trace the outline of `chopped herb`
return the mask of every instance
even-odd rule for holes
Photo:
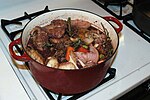
[[[88,49],[88,46],[86,45],[82,45],[82,47]]]
[[[69,16],[67,22],[68,30],[67,31],[70,37],[71,36],[72,38],[73,34],[71,27],[71,18]]]
[[[104,57],[104,54],[100,54],[100,59],[104,59],[105,55]]]
[[[73,47],[76,49],[80,46],[81,42],[81,39],[79,39],[73,43]]]
[[[113,51],[113,49],[109,49],[108,54],[111,55],[112,55]]]
[[[101,24],[102,26],[105,34],[106,34],[107,37],[109,37],[109,33],[107,29],[106,29],[102,23]]]
[[[76,40],[78,41],[73,42],[72,46],[76,49],[74,50],[76,50],[80,47],[82,46],[83,48],[88,49],[88,47],[85,43],[85,42],[80,39]]]
[[[46,42],[44,46],[49,47],[51,47],[55,45],[49,42],[47,42],[47,44]]]

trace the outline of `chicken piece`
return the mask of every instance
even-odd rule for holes
[[[61,38],[50,38],[49,41],[51,41],[51,42],[56,44],[61,43],[70,44],[71,42],[71,41],[67,35],[65,35]]]
[[[65,20],[57,19],[58,20],[54,20],[50,23],[52,24],[46,25],[48,26],[43,27],[45,31],[46,32],[47,32],[49,37],[54,38],[60,38],[64,35],[66,27],[67,27],[66,21]]]
[[[48,26],[44,27],[46,33],[47,31],[49,37],[51,37],[51,38],[61,38],[64,34],[65,33],[65,28],[64,27],[53,27],[53,25],[51,26],[51,25],[48,25]],[[53,27],[53,28],[52,27]]]
[[[62,27],[67,28],[66,20],[59,19],[51,21],[52,22],[50,23],[56,27]]]
[[[45,46],[45,45],[48,41],[48,37],[46,32],[42,30],[42,28],[38,26],[36,26],[31,32],[31,38],[29,39],[32,39],[28,41],[31,41],[32,41],[33,45],[35,48],[36,49],[40,51],[44,51],[46,49]],[[31,42],[29,42],[29,43],[30,43]]]

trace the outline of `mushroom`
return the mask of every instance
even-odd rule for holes
[[[47,60],[47,66],[49,67],[58,68],[59,64],[57,59],[54,57],[48,57]]]
[[[75,65],[73,63],[69,62],[63,62],[65,63],[61,63],[59,66],[59,69],[65,69],[69,70],[72,69],[76,69]]]

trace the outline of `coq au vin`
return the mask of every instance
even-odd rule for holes
[[[109,33],[103,24],[101,23],[103,30],[87,21],[77,19],[73,20],[69,16],[68,19],[64,20],[65,19],[56,19],[51,21],[51,23],[45,26],[37,26],[32,29],[26,48],[27,52],[30,57],[38,62],[47,66],[47,67],[51,67],[61,69],[65,69],[70,70],[91,67],[98,64],[102,62],[106,59],[111,56],[113,52],[113,48],[110,37],[109,38]]]

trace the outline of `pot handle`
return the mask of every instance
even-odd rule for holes
[[[13,49],[14,46],[21,43],[21,38],[19,38],[13,41],[9,44],[9,50],[11,55],[15,60],[28,62],[28,61],[32,59],[24,52],[24,54],[20,56],[16,55],[16,54]]]
[[[111,16],[106,16],[102,18],[106,19],[105,20],[114,22],[115,23],[119,26],[118,28],[114,27],[117,33],[120,33],[123,28],[123,26],[121,22],[116,18]]]

